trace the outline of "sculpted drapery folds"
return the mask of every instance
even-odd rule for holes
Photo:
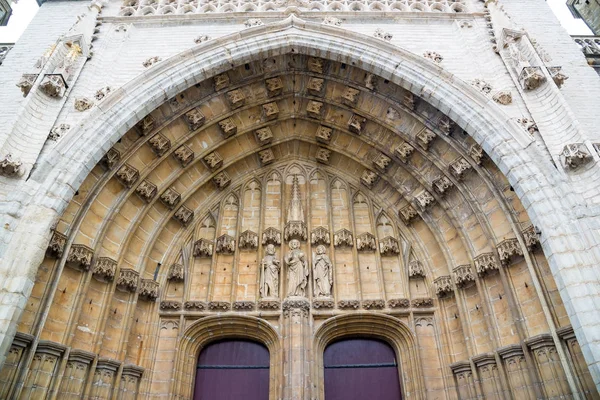
[[[316,250],[316,256],[314,257],[313,266],[314,292],[314,297],[330,297],[332,287],[333,279],[332,262],[326,253],[326,249],[324,245],[319,245]]]
[[[266,249],[266,254],[261,263],[260,292],[262,298],[277,298],[279,295],[279,280],[280,262],[275,255],[275,247],[273,244],[269,244]]]
[[[308,281],[309,270],[307,264],[305,253],[300,248],[300,242],[295,239],[289,242],[290,250],[285,257],[285,262],[287,266],[287,296],[306,296],[306,288]]]

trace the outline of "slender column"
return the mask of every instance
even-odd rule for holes
[[[282,304],[284,323],[283,322],[284,343],[284,400],[308,400],[310,397],[310,362],[311,358],[310,343],[311,331],[310,333],[309,315],[310,305],[307,299],[302,297],[288,297]]]

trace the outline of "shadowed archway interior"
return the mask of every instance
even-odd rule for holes
[[[475,394],[475,378],[482,380],[484,395],[497,399],[509,393],[518,398],[555,397],[569,393],[568,377],[572,375],[583,392],[589,393],[593,385],[533,226],[515,193],[479,145],[447,116],[412,93],[383,78],[346,63],[292,53],[233,66],[231,70],[186,89],[150,113],[121,138],[90,173],[58,222],[19,327],[17,344],[0,376],[3,396],[37,397],[54,390],[62,396],[80,393],[103,397],[113,390],[125,398],[150,397],[160,392],[190,398],[193,376],[177,349],[189,326],[219,313],[221,319],[242,313],[269,323],[279,334],[289,328],[285,319],[312,317],[302,334],[308,338],[331,317],[363,311],[391,316],[410,329],[414,337],[412,371],[401,371],[398,387],[409,387],[406,397],[426,397],[425,392],[445,398],[456,392],[466,398]],[[288,252],[289,239],[297,236],[310,265],[320,244],[331,261],[333,287],[330,298],[315,295],[312,281],[308,283],[308,306],[292,312],[284,305],[286,269],[281,269],[278,296],[261,297],[260,274],[267,245],[274,245],[277,259]],[[279,369],[270,373],[269,398],[294,390],[294,377]],[[302,353],[287,352],[282,364],[305,363],[312,358],[310,343]],[[302,205],[301,220],[290,219],[293,198]],[[238,328],[238,337],[247,337],[253,320]],[[320,384],[303,389],[317,395],[324,388]],[[68,362],[49,365],[45,360],[60,357]],[[299,231],[288,236],[290,223],[298,223]],[[63,377],[50,383],[48,375]]]

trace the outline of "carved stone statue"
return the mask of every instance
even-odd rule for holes
[[[295,239],[289,242],[290,250],[285,257],[285,262],[287,266],[287,296],[299,296],[306,297],[306,288],[308,281],[309,270],[307,264],[306,257],[303,251],[300,250],[300,242]]]
[[[279,294],[279,281],[280,261],[275,256],[275,247],[273,244],[269,244],[266,248],[266,254],[261,263],[260,292],[262,298],[277,298]]]
[[[315,297],[331,297],[331,292],[333,280],[332,271],[333,270],[331,261],[326,252],[326,247],[323,245],[319,245],[316,249],[316,256],[314,257],[313,266],[314,294]]]

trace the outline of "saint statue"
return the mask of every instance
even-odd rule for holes
[[[331,292],[333,280],[332,271],[332,264],[330,259],[326,253],[326,247],[323,245],[319,245],[316,250],[316,256],[314,257],[313,266],[314,294],[315,297],[331,297]]]
[[[275,256],[275,247],[273,244],[269,244],[266,248],[266,254],[261,263],[260,292],[262,298],[278,298],[280,262]]]
[[[285,257],[285,262],[287,266],[287,296],[306,296],[305,290],[308,282],[309,270],[308,268],[305,254],[300,249],[300,242],[296,239],[289,241],[290,250]]]

